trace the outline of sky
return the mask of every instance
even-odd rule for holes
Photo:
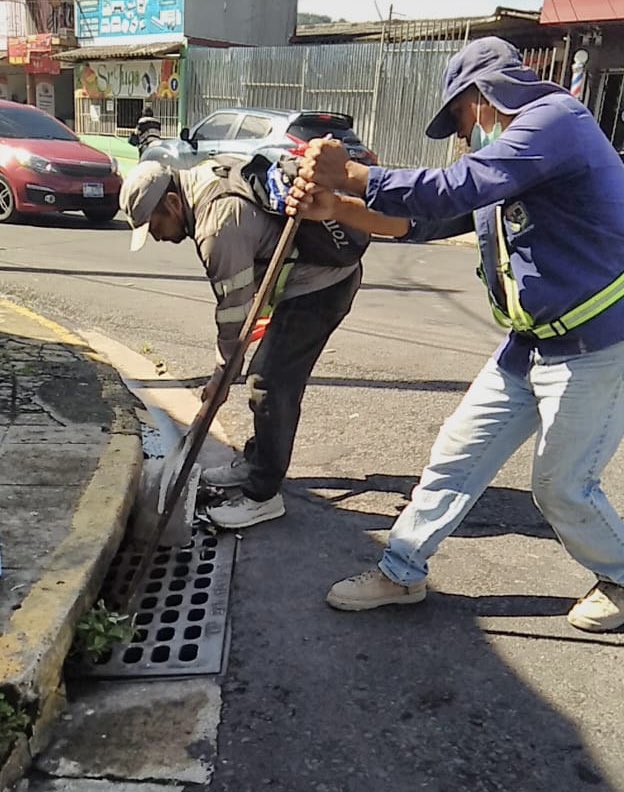
[[[478,16],[491,14],[498,5],[523,10],[539,10],[542,4],[541,0],[481,0],[391,0],[377,0],[377,6],[382,15],[387,18],[389,6],[393,4],[393,18],[452,18],[468,16]],[[380,19],[373,0],[298,0],[298,11],[303,12],[315,13],[329,16],[335,19],[343,18],[354,22]]]

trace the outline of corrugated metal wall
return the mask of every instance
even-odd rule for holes
[[[426,31],[406,27],[404,37],[394,31],[392,42],[286,47],[214,49],[190,48],[188,70],[187,114],[189,125],[194,124],[216,109],[235,106],[300,110],[305,109],[336,111],[353,115],[356,133],[378,154],[381,163],[388,167],[445,166],[455,157],[454,141],[433,141],[425,137],[424,129],[440,104],[442,75],[449,58],[465,44],[469,32],[465,25],[443,21],[426,23]],[[545,78],[552,77],[557,54],[555,50],[530,50],[524,54]]]
[[[337,111],[353,115],[356,132],[379,156],[386,166],[444,165],[450,160],[449,142],[430,141],[424,138],[424,127],[439,105],[442,72],[451,54],[461,48],[465,38],[439,38],[423,41],[302,47],[238,48],[219,50],[192,48],[189,53],[187,107],[188,122],[192,125],[216,109],[234,106]]]

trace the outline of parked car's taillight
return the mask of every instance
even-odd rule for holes
[[[308,146],[308,142],[300,139],[290,133],[286,133],[286,137],[295,144],[295,148],[293,149],[291,153],[296,156],[303,156]]]

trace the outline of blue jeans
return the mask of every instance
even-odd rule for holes
[[[532,488],[534,501],[570,555],[600,578],[624,585],[624,524],[600,487],[600,475],[624,436],[624,341],[599,351],[569,357],[543,358],[535,354],[527,378],[520,378],[502,370],[492,358],[484,367],[453,414],[444,424],[433,447],[430,459],[410,502],[394,524],[379,569],[394,582],[406,585],[421,581],[428,573],[427,561],[443,539],[454,531],[507,459],[533,434],[537,433],[533,463]]]

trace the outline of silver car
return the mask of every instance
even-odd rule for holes
[[[141,160],[156,160],[167,164],[176,169],[187,169],[216,154],[238,154],[246,157],[257,153],[282,151],[297,155],[302,154],[311,139],[329,134],[343,143],[347,149],[351,158],[368,165],[377,164],[377,156],[362,143],[353,130],[353,118],[348,115],[330,112],[242,108],[228,108],[215,111],[190,129],[183,128],[178,139],[171,139],[151,144],[142,155]]]

